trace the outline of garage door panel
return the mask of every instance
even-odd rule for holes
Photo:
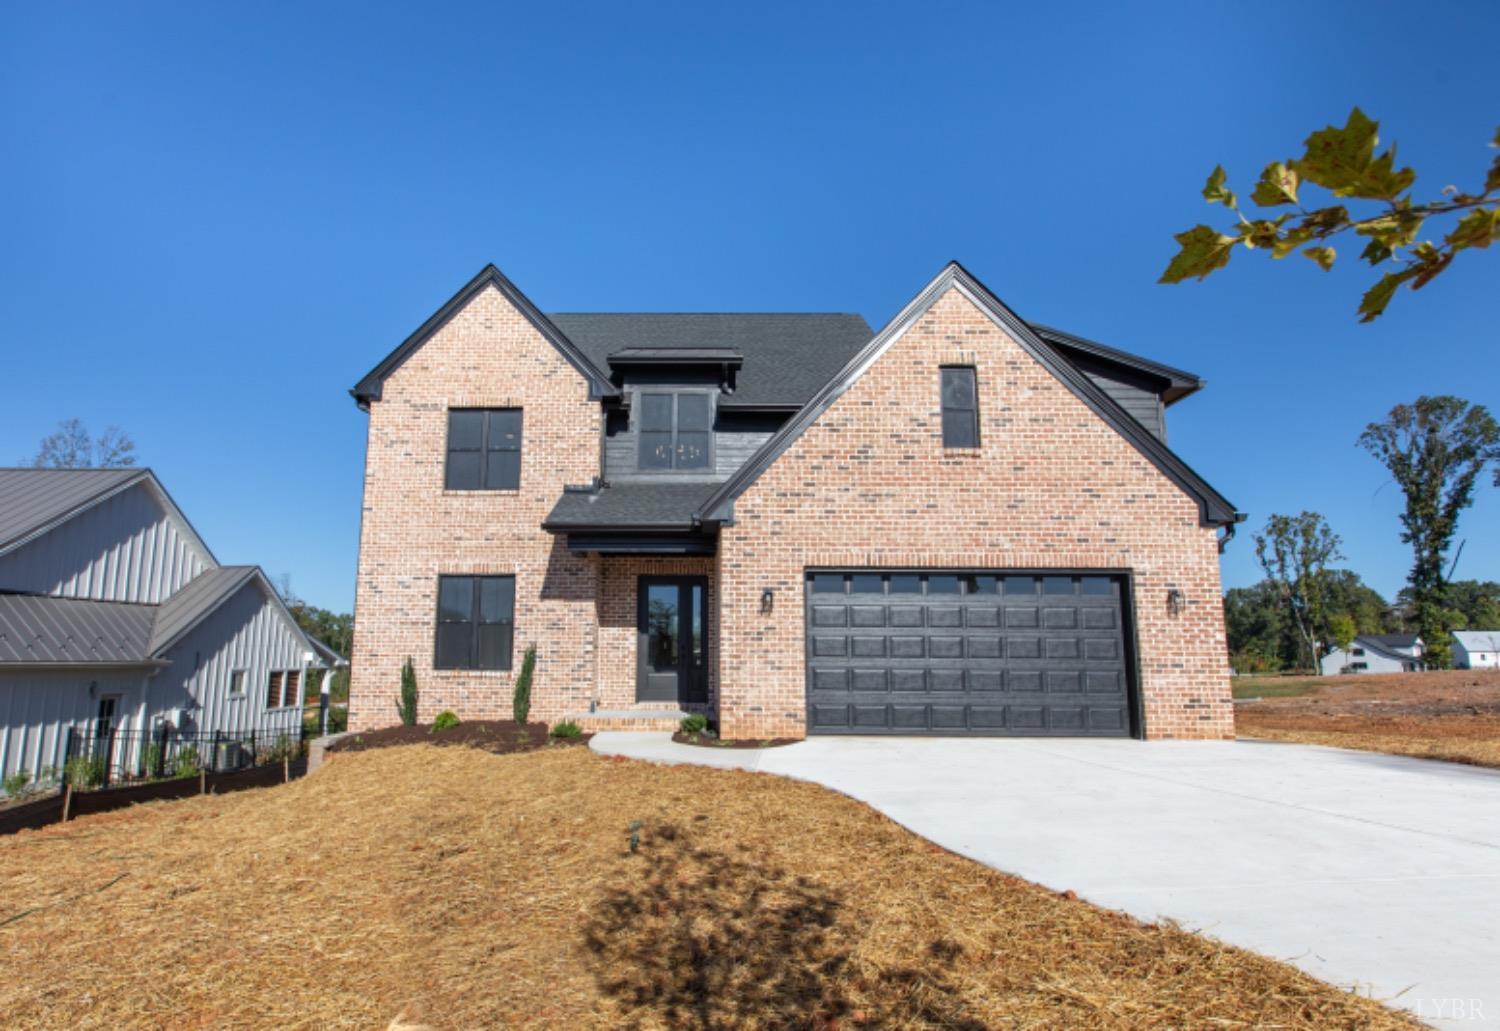
[[[1124,587],[1118,577],[1066,574],[863,573],[819,574],[810,585],[807,611],[809,726],[811,733],[916,734],[1122,735],[1129,732],[1129,690],[1123,632]]]
[[[919,627],[924,625],[922,609],[917,607],[892,605],[888,611],[890,625],[894,627]]]

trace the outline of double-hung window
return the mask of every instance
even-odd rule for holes
[[[644,471],[679,471],[706,470],[711,469],[712,407],[709,395],[704,392],[672,392],[642,391],[639,400],[639,470]]]
[[[979,448],[976,371],[972,366],[947,366],[940,369],[940,386],[943,448]]]
[[[515,583],[514,576],[439,576],[438,581],[438,606],[435,651],[435,669],[509,670],[512,665],[512,653]]]
[[[447,456],[444,487],[449,490],[514,490],[519,489],[522,433],[522,410],[518,408],[502,409],[450,409],[448,415]]]

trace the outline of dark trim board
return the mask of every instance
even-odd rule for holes
[[[576,554],[694,556],[711,556],[717,552],[717,536],[697,533],[648,533],[579,529],[567,529],[566,533],[568,549]]]
[[[1121,568],[1047,567],[1047,568],[981,567],[981,566],[810,566],[804,569],[804,720],[808,736],[924,736],[925,737],[1145,737],[1133,571]],[[1010,622],[1010,612],[1027,610],[1025,595],[1007,594],[997,583],[997,594],[876,592],[876,597],[905,600],[909,616],[912,608],[922,609],[917,623],[898,623],[892,599],[884,617],[860,623],[858,612],[876,615],[879,603],[868,592],[813,592],[813,577],[821,574],[1105,578],[1117,587],[1117,593],[1074,588],[1076,592],[1050,593],[1040,589],[1032,616],[1040,648],[1049,636],[1045,598],[1076,600],[1052,608],[1077,613],[1085,610],[1118,612],[1118,627],[1113,635],[1105,623],[1076,622],[1080,646],[1069,659],[1064,651],[1049,670],[1050,646],[1029,656],[1011,654],[1016,636],[1026,640],[1032,633],[1023,628],[1017,636]],[[962,655],[939,657],[935,651],[923,650],[900,660],[893,648],[899,637],[964,639]],[[840,705],[837,693],[847,690],[850,722],[843,727],[822,723],[815,718],[815,690],[824,705]],[[1012,726],[1013,704],[1051,722],[1053,716],[1075,716],[1080,725]],[[1117,672],[1123,678],[1123,698],[1109,695],[1118,689],[1089,687],[1089,680],[1100,672]],[[1117,659],[1089,654],[1088,641],[1116,640],[1123,651]],[[943,670],[963,671],[963,688],[935,688],[933,678]],[[884,706],[886,724],[855,725],[856,711]],[[974,718],[987,707],[1003,709],[1004,726],[973,725]],[[826,675],[844,670],[844,686],[815,686],[815,667]],[[860,634],[870,644],[884,637],[887,646],[864,654],[874,656],[864,663],[857,659]],[[1010,677],[1040,673],[1042,687],[1012,688]],[[903,704],[909,713],[924,711],[921,724],[904,731],[899,724]],[[898,687],[897,672],[919,670],[923,686]],[[964,726],[933,726],[945,709],[952,716],[962,709]],[[822,630],[818,643],[842,645],[854,650],[825,651],[821,660],[815,656],[814,637]],[[1079,677],[1073,689],[1051,686],[1053,675]],[[886,686],[860,687],[861,666]],[[971,653],[972,645],[990,640],[989,652]],[[946,610],[954,622],[927,621]],[[970,619],[989,608],[988,622],[974,623]],[[976,689],[975,674],[996,683]],[[1092,730],[1096,716],[1110,718]],[[826,608],[816,614],[814,610],[821,597]],[[1061,623],[1064,642],[1072,636]],[[1104,604],[1110,593],[1116,596],[1113,604]],[[981,599],[995,598],[993,609]],[[1004,641],[990,639],[1003,630]]]

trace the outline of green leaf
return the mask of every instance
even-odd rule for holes
[[[1191,277],[1202,279],[1214,271],[1227,265],[1233,247],[1237,241],[1234,237],[1225,236],[1209,226],[1199,224],[1192,229],[1174,236],[1182,250],[1173,258],[1158,281],[1162,283],[1177,283]]]
[[[1399,286],[1416,275],[1416,269],[1407,269],[1387,274],[1364,294],[1358,310],[1362,324],[1371,322],[1383,313]]]
[[[1248,249],[1265,248],[1274,248],[1281,241],[1280,224],[1285,221],[1284,217],[1276,221],[1263,220],[1243,221],[1236,227],[1241,240]]]
[[[1228,208],[1234,209],[1237,205],[1237,199],[1234,193],[1225,187],[1227,174],[1221,165],[1217,165],[1209,177],[1202,192],[1203,197],[1210,203],[1221,203]]]
[[[1337,196],[1355,196],[1368,199],[1392,200],[1414,182],[1415,174],[1410,168],[1394,169],[1395,149],[1391,148],[1377,158],[1374,153],[1378,140],[1378,124],[1366,117],[1357,106],[1343,128],[1327,127],[1310,135],[1305,142],[1305,155],[1291,164],[1304,179],[1331,190]]]
[[[1327,272],[1332,268],[1336,255],[1334,247],[1311,247],[1304,250],[1303,255],[1315,261],[1323,271]]]
[[[1382,217],[1365,222],[1355,227],[1356,233],[1369,237],[1391,251],[1411,245],[1424,224],[1424,218],[1406,209],[1401,209]]]
[[[1392,249],[1378,240],[1371,240],[1361,254],[1361,259],[1366,261],[1373,266],[1380,264],[1391,257],[1393,253]]]
[[[1479,208],[1470,212],[1462,218],[1445,238],[1445,243],[1454,251],[1470,248],[1487,248],[1500,232],[1500,208],[1492,209]]]
[[[1278,162],[1273,162],[1265,168],[1259,181],[1252,194],[1252,200],[1257,204],[1264,207],[1273,207],[1285,204],[1296,204],[1298,200],[1297,191],[1300,179],[1296,170]]]

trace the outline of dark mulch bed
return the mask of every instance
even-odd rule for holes
[[[673,742],[702,747],[725,749],[736,749],[777,747],[798,742],[803,739],[782,738],[733,740],[728,741],[722,740],[710,732],[688,733],[680,730],[673,733]]]
[[[567,739],[550,737],[548,725],[532,721],[522,725],[510,720],[471,720],[441,731],[433,731],[431,725],[397,726],[354,734],[341,740],[330,747],[329,752],[351,752],[402,745],[425,744],[472,747],[499,754],[526,752],[551,747],[575,746],[586,743],[592,735],[586,734]]]

